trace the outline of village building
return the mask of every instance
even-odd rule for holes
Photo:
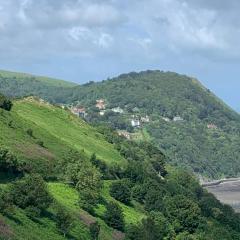
[[[100,110],[102,110],[106,108],[106,104],[104,99],[98,99],[100,100],[96,100],[96,106],[95,104],[96,108],[98,108]]]
[[[114,108],[111,109],[111,110],[116,113],[120,113],[120,114],[124,113],[124,110],[122,108],[118,107]]]
[[[122,136],[129,140],[131,139],[131,136],[129,132],[125,131],[118,131],[118,135],[121,136]]]
[[[162,119],[166,122],[170,122],[171,120],[170,119],[166,117],[162,117]]]
[[[99,115],[104,116],[106,111],[105,110],[101,110],[99,113]]]
[[[148,115],[144,116],[146,117],[141,117],[141,122],[145,123],[149,123],[150,121],[150,119]]]
[[[208,124],[207,127],[209,129],[214,129],[215,130],[219,128],[214,124]]]
[[[79,117],[85,118],[86,116],[86,111],[84,107],[73,107],[75,108],[71,108],[71,112]]]
[[[183,121],[183,118],[179,116],[177,116],[173,118],[173,120],[174,122]]]
[[[136,119],[132,119],[131,122],[131,126],[134,127],[140,127],[141,123],[140,125],[140,120]]]

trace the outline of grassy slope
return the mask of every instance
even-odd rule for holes
[[[0,75],[5,78],[10,78],[15,80],[23,84],[30,83],[31,83],[33,77],[36,78],[37,81],[42,82],[42,84],[49,85],[47,86],[62,87],[72,87],[77,85],[77,84],[70,82],[69,82],[62,80],[46,77],[41,76],[37,76],[25,73],[21,73],[13,72],[8,71],[0,70]]]
[[[49,192],[57,203],[65,207],[74,220],[73,228],[65,239],[58,230],[54,219],[56,214],[54,208],[50,207],[47,211],[46,216],[39,218],[34,221],[28,218],[23,210],[16,208],[15,213],[10,217],[2,216],[0,213],[0,218],[4,220],[9,226],[15,237],[14,239],[21,240],[53,240],[74,239],[89,240],[90,238],[88,227],[91,222],[98,221],[101,226],[101,232],[100,230],[99,240],[114,240],[117,232],[106,225],[102,219],[105,209],[102,207],[100,214],[98,209],[97,213],[101,217],[94,217],[90,215],[86,212],[79,208],[78,201],[78,192],[74,189],[63,183],[48,183]],[[118,202],[123,210],[126,224],[135,223],[139,222],[139,221],[146,216],[141,211],[125,205]],[[108,190],[111,181],[107,181],[103,190],[103,197],[108,201],[117,201],[110,197]]]
[[[0,144],[8,148],[18,156],[20,160],[28,158],[38,169],[40,164],[47,166],[57,160],[61,159],[64,154],[71,149],[81,150],[84,149],[87,154],[97,153],[98,157],[110,164],[114,163],[124,164],[124,160],[114,148],[112,145],[105,141],[102,135],[98,133],[90,126],[80,119],[74,116],[69,112],[57,107],[29,98],[24,100],[14,102],[14,107],[11,112],[0,110]],[[11,228],[15,235],[16,239],[20,240],[27,239],[31,240],[54,239],[59,240],[64,239],[59,233],[54,220],[55,211],[52,207],[48,209],[47,216],[40,218],[35,221],[30,220],[22,209],[17,209],[13,217],[1,217]],[[75,225],[69,236],[69,239],[90,239],[88,229],[85,224],[86,221],[95,221],[96,219],[85,212],[78,207],[78,193],[73,189],[62,183],[49,183],[49,190],[56,201],[66,207],[75,219]],[[101,232],[100,239],[105,240],[115,239],[112,237],[116,232],[105,224],[103,220],[98,219],[101,225]],[[33,137],[29,136],[25,131],[30,128],[33,130]],[[41,139],[46,147],[42,148],[36,142]],[[2,182],[7,183],[6,178]],[[134,214],[134,208],[131,213]]]
[[[14,152],[23,157],[38,160],[47,160],[58,159],[71,149],[80,150],[84,150],[89,156],[94,152],[101,159],[111,164],[113,162],[122,164],[124,161],[117,151],[114,149],[112,145],[105,141],[102,135],[98,133],[90,126],[80,119],[75,117],[71,113],[57,107],[43,103],[41,103],[31,98],[14,102],[13,112],[5,112],[0,116],[1,120],[0,129],[1,133],[0,138],[0,144],[4,145],[11,149]],[[32,128],[35,139],[29,136],[26,132],[28,128]],[[37,139],[43,141],[45,148],[43,148],[36,144]],[[10,124],[14,125],[11,127],[8,125]]]
[[[102,195],[107,202],[114,201],[112,202],[117,202],[121,207],[123,211],[125,219],[125,222],[127,225],[132,224],[136,224],[140,222],[146,216],[144,213],[143,209],[141,209],[141,206],[135,203],[132,203],[132,206],[128,206],[116,200],[112,197],[110,196],[109,192],[112,181],[109,180],[104,182],[104,186],[102,191]],[[104,205],[99,205],[96,211],[99,216],[103,216],[106,209]]]

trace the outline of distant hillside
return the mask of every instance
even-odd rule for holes
[[[79,105],[87,107],[89,113],[88,120],[94,122],[107,122],[117,129],[126,130],[135,133],[131,136],[136,139],[150,139],[162,149],[171,160],[173,164],[183,166],[193,170],[197,174],[213,178],[217,178],[225,176],[240,176],[240,152],[239,148],[240,140],[239,136],[240,132],[240,116],[225,104],[195,79],[182,75],[170,72],[152,71],[124,74],[119,77],[97,83],[90,83],[74,89],[72,96],[72,101]],[[106,111],[104,116],[100,116],[93,107],[96,105],[96,99],[103,98],[106,104]],[[141,127],[132,129],[130,121],[135,119],[141,121],[142,117]],[[119,106],[123,111],[123,113],[115,113],[110,110]],[[149,122],[146,123],[146,114],[149,118]]]
[[[19,97],[32,95],[41,97],[50,100],[48,101],[53,101],[58,100],[51,96],[61,92],[65,89],[68,89],[77,85],[77,84],[51,78],[32,75],[30,74],[20,73],[5,71],[0,70],[0,92],[11,97]]]

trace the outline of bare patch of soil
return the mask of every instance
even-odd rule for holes
[[[18,144],[17,143],[16,148],[26,156],[29,158],[39,158],[39,157],[48,159],[49,160],[53,160],[55,157],[56,156],[47,149],[43,147],[36,145],[33,144],[31,145]]]

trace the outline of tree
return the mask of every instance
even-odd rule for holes
[[[2,214],[6,214],[13,213],[13,204],[11,196],[8,189],[6,189],[4,190],[0,188],[0,211]]]
[[[0,94],[0,108],[5,109],[3,110],[10,111],[12,107],[12,105],[13,105],[11,101],[4,96]]]
[[[52,203],[52,199],[48,192],[46,183],[44,181],[40,175],[36,174],[31,174],[33,175],[28,175],[17,181],[13,184],[12,184],[10,193],[13,200],[14,204],[21,208],[25,209],[28,207],[33,207],[38,208],[41,212],[47,208],[48,208],[51,203]]]
[[[121,231],[125,230],[124,229],[124,218],[123,213],[121,208],[118,204],[114,202],[109,202],[106,207],[105,220],[107,224],[111,227]]]
[[[127,182],[125,180],[121,180],[119,181],[113,182],[110,188],[110,195],[116,199],[117,200],[123,203],[128,204],[130,203],[131,199],[131,192],[129,187],[128,186]]]
[[[171,198],[167,197],[164,203],[166,208],[166,212],[175,229],[178,232],[187,231],[192,234],[199,225],[201,221],[201,212],[199,206],[195,202],[188,198],[183,195],[177,195]]]
[[[3,171],[7,171],[11,173],[18,172],[19,168],[19,166],[17,158],[13,155],[6,149],[0,149],[0,169]]]
[[[70,152],[64,161],[63,164],[65,171],[64,175],[67,180],[74,185],[79,192],[80,200],[79,199],[80,204],[86,211],[93,212],[93,208],[97,203],[100,196],[100,191],[102,186],[101,175],[96,167],[92,165],[92,164],[84,153],[85,152]]]
[[[63,232],[64,237],[69,233],[73,225],[73,219],[71,215],[62,207],[58,206],[56,214],[56,222],[57,226],[61,232],[62,234]]]
[[[90,231],[91,239],[94,240],[98,240],[98,238],[100,231],[100,226],[98,222],[95,222],[91,224],[90,227]]]

